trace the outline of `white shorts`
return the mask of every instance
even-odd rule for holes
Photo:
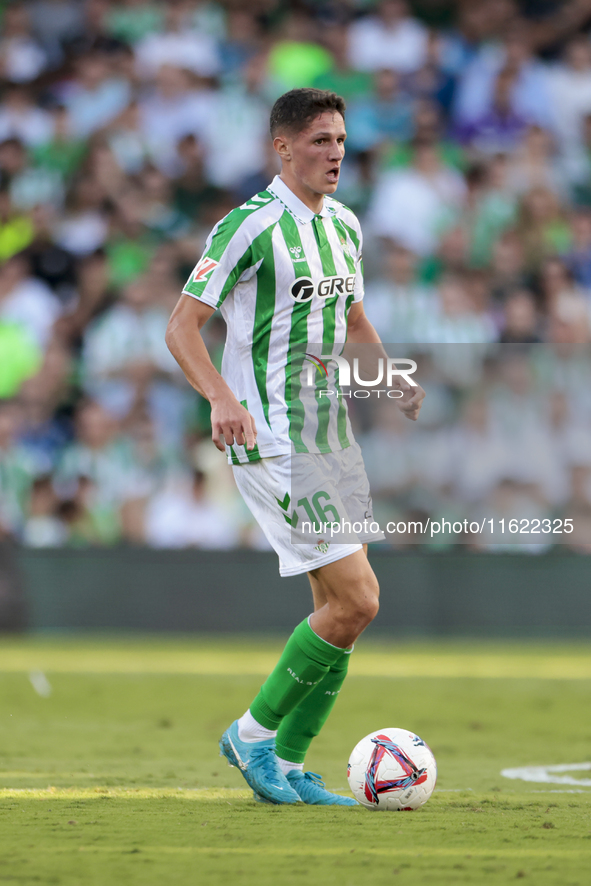
[[[343,558],[361,549],[364,543],[383,540],[385,536],[373,519],[372,504],[369,485],[359,445],[355,443],[346,449],[329,454],[314,454],[282,455],[233,466],[234,477],[239,491],[279,557],[279,571],[282,576],[301,574]]]

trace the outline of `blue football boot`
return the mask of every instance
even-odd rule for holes
[[[221,753],[231,765],[239,768],[247,783],[260,798],[274,804],[294,804],[300,802],[300,796],[292,787],[278,766],[274,739],[255,742],[244,742],[239,739],[238,722],[236,720],[222,736],[219,743]]]
[[[288,782],[297,793],[299,797],[305,804],[312,805],[341,806],[359,806],[358,802],[352,798],[343,796],[330,792],[325,788],[324,783],[319,775],[311,772],[304,772],[294,769],[289,771],[286,775]]]

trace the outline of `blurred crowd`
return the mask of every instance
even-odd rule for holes
[[[366,310],[384,341],[433,348],[421,455],[396,415],[354,415],[371,458],[371,476],[378,504],[399,512],[449,513],[488,505],[502,509],[513,496],[548,514],[576,508],[582,526],[591,524],[589,365],[585,356],[591,330],[591,0],[250,0],[167,0],[30,0],[0,3],[0,533],[32,546],[141,543],[164,547],[265,547],[267,543],[237,495],[228,467],[210,442],[208,406],[189,387],[163,343],[167,319],[215,221],[268,184],[278,168],[268,135],[268,113],[275,98],[290,88],[312,85],[337,91],[347,99],[347,153],[337,197],[359,214],[365,234]],[[463,348],[477,370],[469,388],[441,363],[438,344]],[[523,447],[513,469],[496,444],[500,421]],[[218,366],[225,336],[222,321],[215,315],[204,330]],[[534,349],[505,363],[493,350],[498,342]],[[557,359],[567,380],[549,394],[546,373]],[[398,476],[380,478],[377,464],[396,461]],[[468,438],[476,440],[481,460],[462,457]],[[524,455],[537,440],[536,459]]]

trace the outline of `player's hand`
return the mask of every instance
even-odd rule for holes
[[[211,419],[212,427],[212,439],[216,447],[221,451],[225,452],[225,445],[246,445],[247,450],[253,450],[256,444],[257,430],[253,416],[232,396],[216,402],[212,405]]]
[[[403,391],[403,396],[395,400],[398,406],[405,416],[411,420],[416,421],[422,405],[422,402],[426,395],[424,390],[420,385],[412,386],[401,379],[396,387]]]

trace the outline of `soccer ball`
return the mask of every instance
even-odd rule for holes
[[[347,775],[351,790],[359,803],[370,809],[384,811],[417,809],[427,802],[434,790],[437,778],[437,766],[433,753],[423,740],[413,733],[401,728],[387,728],[367,735],[354,748],[349,759]]]

